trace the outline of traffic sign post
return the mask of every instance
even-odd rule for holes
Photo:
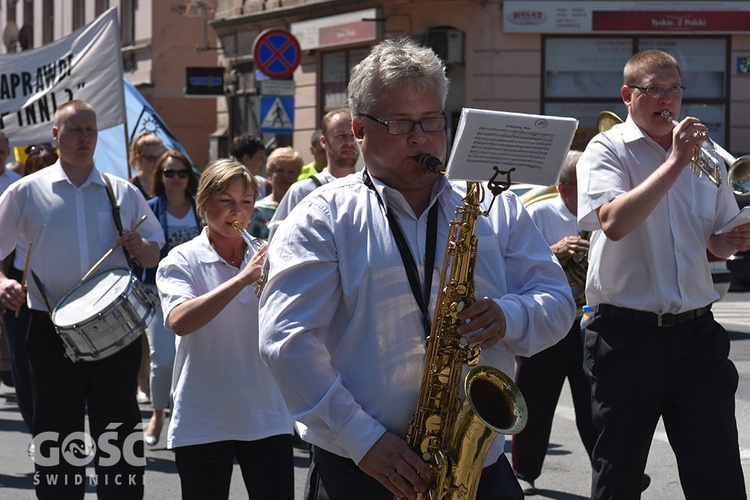
[[[299,43],[294,35],[283,29],[274,28],[263,31],[255,40],[253,47],[254,62],[257,69],[271,78],[281,79],[290,78],[300,62],[301,56],[301,51]]]

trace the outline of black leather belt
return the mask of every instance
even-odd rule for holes
[[[606,317],[616,318],[660,327],[669,327],[683,324],[698,318],[710,312],[711,305],[677,314],[668,313],[662,314],[655,313],[624,308],[606,304],[601,304],[596,307],[596,313]]]

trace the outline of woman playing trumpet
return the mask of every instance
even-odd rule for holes
[[[168,432],[168,447],[175,450],[175,459],[180,477],[183,498],[228,498],[234,459],[239,462],[249,498],[293,498],[292,420],[275,383],[258,353],[258,299],[251,285],[259,278],[266,254],[265,244],[246,261],[247,246],[234,224],[245,227],[253,215],[258,183],[238,161],[223,159],[210,164],[202,175],[196,198],[196,206],[206,226],[198,237],[173,249],[159,265],[156,278],[167,328],[173,330],[178,337],[173,382],[174,409]]]

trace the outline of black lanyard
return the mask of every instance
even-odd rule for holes
[[[438,202],[436,201],[429,211],[425,255],[425,281],[420,280],[417,267],[410,250],[406,239],[398,222],[397,217],[388,210],[372,182],[368,172],[364,169],[363,176],[365,185],[374,192],[379,204],[384,211],[403,262],[411,289],[421,311],[426,336],[430,334],[431,324],[429,312],[429,304],[435,259],[437,236]]]

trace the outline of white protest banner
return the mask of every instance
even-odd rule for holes
[[[122,64],[117,9],[112,7],[92,22],[66,37],[39,48],[19,53],[0,55],[0,130],[8,136],[11,145],[25,145],[51,141],[54,112],[64,103],[74,99],[86,101],[96,110],[99,130],[124,123],[125,118]]]

